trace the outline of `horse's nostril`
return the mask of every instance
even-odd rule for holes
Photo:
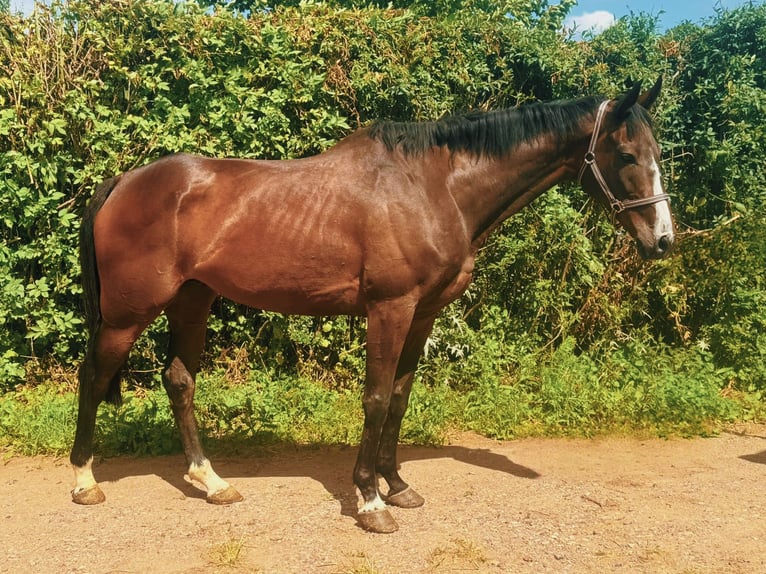
[[[664,235],[659,238],[657,245],[659,251],[664,253],[669,250],[672,245],[672,236],[668,235]]]

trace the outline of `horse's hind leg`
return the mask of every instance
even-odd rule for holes
[[[389,487],[389,491],[385,498],[386,504],[406,508],[414,508],[424,505],[424,499],[401,478],[398,472],[397,449],[402,420],[406,411],[417,365],[428,337],[431,332],[435,316],[414,321],[406,340],[398,365],[388,415],[382,431],[375,469],[386,481]]]
[[[80,369],[79,409],[74,443],[70,458],[75,475],[75,486],[71,493],[74,502],[88,505],[102,503],[105,498],[92,473],[93,443],[97,409],[99,405],[111,391],[116,401],[119,396],[119,386],[114,390],[113,385],[119,385],[119,370],[127,359],[133,344],[146,325],[137,325],[126,328],[117,328],[101,323],[93,335],[88,347],[85,360]]]
[[[181,436],[185,455],[189,466],[188,475],[194,480],[203,484],[207,491],[207,501],[216,504],[228,504],[242,500],[242,496],[232,487],[215,473],[201,446],[193,402],[195,387],[195,379],[199,363],[199,358],[204,346],[207,323],[210,307],[217,294],[203,284],[195,281],[191,281],[184,284],[175,299],[165,311],[169,321],[171,335],[168,355],[162,377]]]

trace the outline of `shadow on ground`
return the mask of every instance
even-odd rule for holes
[[[223,478],[236,483],[236,478],[271,477],[308,477],[318,481],[333,498],[339,502],[342,515],[352,517],[357,516],[357,495],[351,480],[351,476],[356,457],[356,449],[348,446],[301,446],[290,445],[267,449],[260,453],[249,453],[238,456],[211,457],[217,473]],[[167,456],[134,458],[130,457],[116,457],[103,460],[94,467],[97,480],[110,482],[141,475],[157,475],[188,498],[205,499],[205,492],[184,478],[186,464],[182,455]],[[524,479],[538,479],[541,475],[537,472],[487,448],[474,448],[450,445],[442,447],[399,446],[399,459],[401,463],[423,460],[448,459]]]

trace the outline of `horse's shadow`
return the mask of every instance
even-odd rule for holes
[[[762,464],[766,464],[766,450],[760,452],[746,455],[739,456],[740,459],[755,463]]]
[[[738,457],[739,459],[754,463],[761,464],[766,464],[766,450],[751,454],[742,455]],[[747,432],[726,431],[730,434],[738,436],[749,437],[753,438],[766,440],[766,436],[764,436],[757,434],[751,434]]]
[[[236,478],[271,477],[306,477],[316,480],[340,505],[342,515],[352,517],[357,516],[357,494],[351,480],[351,472],[355,463],[356,449],[348,447],[307,446],[303,447],[289,446],[260,455],[249,452],[240,456],[212,456],[214,467],[221,477],[236,483]],[[112,458],[98,465],[95,470],[98,480],[111,482],[137,475],[156,475],[188,498],[205,499],[205,492],[184,478],[185,461],[180,454],[162,457],[131,458],[123,457]],[[400,463],[422,460],[449,459],[524,479],[535,479],[542,476],[533,469],[517,463],[502,455],[485,448],[473,448],[452,445],[441,447],[401,446],[398,451]],[[316,463],[319,457],[332,457],[334,464]]]

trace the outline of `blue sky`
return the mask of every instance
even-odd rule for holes
[[[570,10],[568,25],[575,23],[580,32],[595,26],[597,30],[601,30],[615,20],[632,12],[637,14],[642,12],[659,16],[658,26],[661,32],[688,20],[697,25],[704,20],[715,15],[717,7],[731,9],[747,4],[749,0],[579,0],[577,6]],[[757,0],[753,4],[760,4],[765,0]]]

